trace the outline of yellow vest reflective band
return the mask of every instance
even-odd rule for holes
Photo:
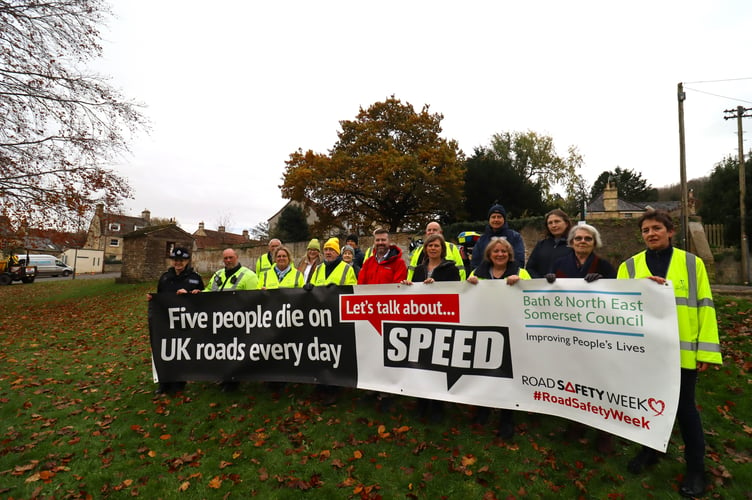
[[[681,368],[696,369],[697,362],[704,362],[718,364],[722,363],[716,315],[708,277],[702,260],[690,253],[674,247],[666,278],[672,282],[674,289],[680,340]],[[652,276],[646,262],[646,252],[644,251],[624,261],[619,268],[617,277],[621,279],[634,279]]]
[[[225,275],[225,269],[221,269],[214,274],[204,290],[212,292],[223,291],[246,290],[253,290],[257,288],[257,277],[255,273],[246,267],[241,267],[237,272],[229,277],[229,280]]]
[[[271,263],[268,252],[263,254],[257,259],[256,264],[256,273],[259,277],[262,273],[271,269],[273,265],[272,261]]]
[[[315,286],[324,286],[330,284],[334,284],[339,286],[348,285],[353,285],[357,284],[357,279],[351,264],[347,264],[342,260],[333,271],[326,278],[325,267],[325,263],[319,264],[314,272],[314,275],[309,282]]]
[[[281,282],[279,281],[276,273],[273,268],[263,273],[259,279],[257,287],[259,289],[297,288],[303,287],[304,283],[303,273],[293,267],[291,270],[286,273]]]
[[[457,246],[450,242],[445,241],[446,251],[446,259],[455,262],[460,274],[460,280],[464,281],[467,277],[463,260]],[[420,259],[422,255],[423,246],[419,246],[412,254],[407,274],[407,280],[412,281],[414,271],[420,263]]]

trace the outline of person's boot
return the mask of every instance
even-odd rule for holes
[[[515,432],[513,412],[507,409],[501,409],[500,412],[500,419],[498,429],[498,437],[504,440],[508,441],[514,436]]]
[[[658,453],[654,450],[644,446],[633,459],[629,461],[627,468],[628,471],[633,474],[641,474],[646,468],[656,464],[659,459]]]
[[[687,460],[687,466],[685,475],[680,485],[679,492],[681,496],[690,498],[703,496],[706,488],[706,480],[703,460],[701,458],[694,460],[689,457],[685,457]]]

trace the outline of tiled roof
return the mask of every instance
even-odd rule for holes
[[[204,236],[198,234],[202,231],[197,231],[192,234],[197,249],[217,248],[251,243],[253,242],[242,235],[232,233],[203,229]]]

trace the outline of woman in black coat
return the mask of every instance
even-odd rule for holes
[[[567,240],[568,234],[572,226],[571,221],[566,213],[558,208],[546,213],[545,222],[547,235],[545,239],[539,241],[534,248],[531,253],[526,264],[526,269],[532,278],[541,278],[552,271],[552,266],[558,259],[567,255],[570,251]]]
[[[460,277],[459,270],[453,260],[446,259],[446,246],[444,238],[441,234],[435,233],[426,238],[422,250],[423,258],[421,264],[418,265],[414,271],[412,281],[403,281],[404,284],[412,284],[412,282],[422,282],[428,284],[438,281],[460,281]]]
[[[187,248],[177,247],[171,251],[170,257],[174,265],[161,275],[157,287],[157,293],[174,293],[178,295],[200,293],[204,288],[204,284],[200,275],[194,271],[190,264],[191,253]],[[186,381],[166,382],[160,381],[155,393],[160,394],[173,394],[184,389]],[[152,294],[147,294],[147,300],[152,300]]]
[[[429,284],[444,281],[460,281],[459,270],[454,262],[446,259],[446,245],[443,236],[437,232],[427,237],[422,247],[422,262],[414,270],[412,281],[403,280],[402,284],[410,285],[414,282]],[[418,413],[421,418],[429,417],[431,421],[437,423],[444,419],[444,405],[442,401],[419,398],[417,406]]]

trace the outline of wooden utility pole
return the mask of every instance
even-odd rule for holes
[[[688,226],[689,220],[687,179],[686,168],[685,134],[684,127],[684,110],[683,103],[686,97],[683,87],[683,83],[679,82],[677,89],[679,128],[680,156],[680,179],[681,201],[681,231],[683,250],[690,251]]]
[[[742,117],[752,117],[750,114],[744,114],[752,110],[752,108],[746,108],[738,105],[736,109],[724,110],[727,116],[723,116],[725,120],[737,118],[738,147],[739,167],[740,224],[741,228],[741,240],[742,280],[745,285],[749,284],[749,277],[748,256],[749,250],[746,229],[746,208],[745,204],[746,190],[746,182],[744,158],[743,143],[743,136]]]

